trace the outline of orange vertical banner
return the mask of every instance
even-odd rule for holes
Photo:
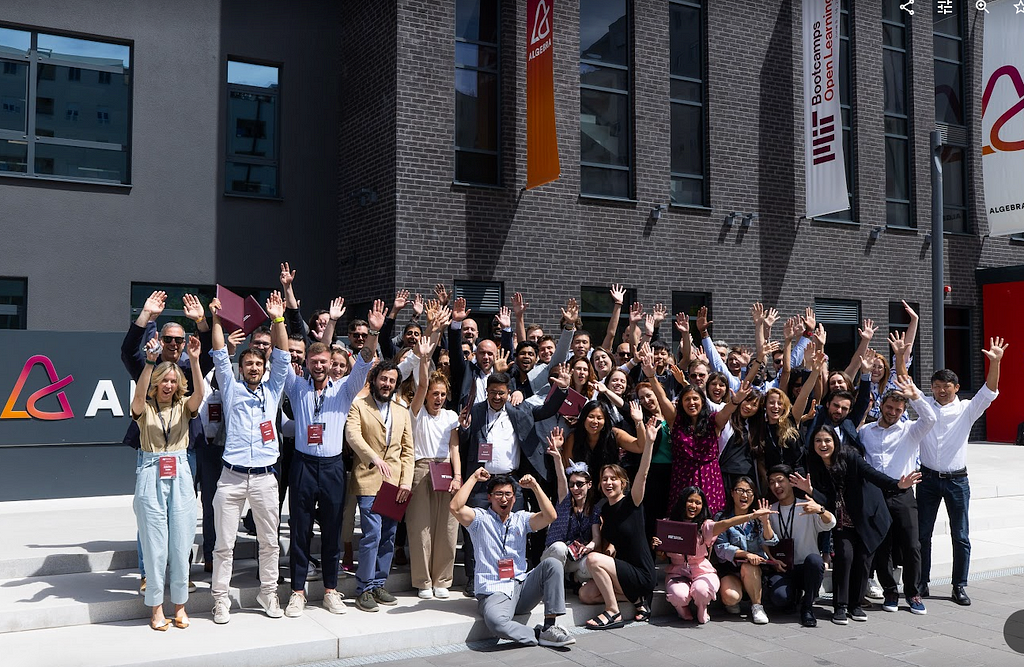
[[[534,188],[558,179],[560,175],[560,166],[556,132],[553,75],[553,38],[552,29],[554,0],[528,0],[527,11],[527,189]]]

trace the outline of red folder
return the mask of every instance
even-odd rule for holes
[[[656,523],[656,535],[661,541],[661,545],[657,549],[664,552],[677,553],[690,556],[697,555],[697,538],[698,524],[691,522],[683,522],[660,519]]]
[[[434,491],[448,491],[453,478],[453,471],[451,463],[446,461],[432,461],[428,463],[432,486]]]
[[[558,412],[563,415],[569,417],[577,417],[587,401],[586,397],[571,388],[568,388],[566,397]],[[547,397],[548,399],[558,389],[557,385],[552,384],[551,388]]]
[[[243,298],[218,284],[216,294],[221,303],[222,309],[218,314],[227,333],[240,329],[248,336],[265,322],[268,316],[258,302],[251,296]]]
[[[374,513],[390,518],[396,521],[401,521],[408,505],[408,502],[402,503],[397,502],[398,487],[387,482],[383,482],[374,499],[371,509]]]

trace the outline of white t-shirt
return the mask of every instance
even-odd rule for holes
[[[449,455],[449,447],[451,431],[458,427],[458,414],[451,410],[441,409],[436,417],[431,415],[424,405],[413,418],[413,428],[414,456],[416,460],[428,458],[447,459]]]

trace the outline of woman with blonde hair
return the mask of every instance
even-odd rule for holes
[[[187,459],[190,420],[198,415],[204,392],[204,385],[199,363],[200,341],[194,335],[188,339],[187,352],[191,364],[193,394],[186,398],[187,382],[183,371],[173,362],[160,362],[160,347],[156,337],[146,344],[146,363],[138,380],[131,405],[131,415],[139,426],[141,444],[133,506],[137,521],[145,568],[148,575],[145,602],[151,609],[150,627],[165,632],[172,621],[165,618],[163,607],[166,569],[170,565],[170,595],[175,607],[174,625],[183,629],[190,625],[184,607],[188,597],[188,561],[196,530],[197,509],[193,479]]]
[[[768,489],[766,471],[776,465],[785,464],[800,472],[805,469],[804,450],[798,428],[792,414],[792,405],[786,393],[779,388],[770,388],[765,393],[761,412],[762,418],[752,418],[751,443],[751,450],[757,465],[757,477],[759,489]]]

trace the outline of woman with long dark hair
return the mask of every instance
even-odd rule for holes
[[[601,401],[589,401],[581,411],[572,432],[570,432],[562,449],[562,467],[568,467],[571,461],[586,462],[589,470],[599,470],[606,464],[619,463],[621,450],[642,454],[642,446],[638,439],[620,428],[614,426],[608,409]],[[631,417],[634,421],[642,419],[643,415],[638,404],[634,401],[630,408]]]
[[[758,390],[752,390],[740,403],[739,407],[732,414],[722,429],[719,438],[719,463],[722,474],[724,488],[731,489],[738,478],[744,476],[757,479],[754,451],[754,443],[751,432],[753,423],[759,416],[764,396]]]
[[[754,624],[765,624],[769,622],[762,605],[762,578],[761,565],[767,561],[768,557],[764,547],[777,544],[778,538],[772,529],[769,519],[768,502],[763,499],[758,500],[753,480],[748,477],[739,477],[732,488],[727,505],[718,520],[740,517],[745,519],[722,533],[716,540],[715,553],[719,560],[718,571],[722,581],[722,601],[729,613],[739,613],[739,604],[745,591],[752,602],[751,613]]]
[[[807,477],[796,475],[793,483],[810,497],[816,490],[824,496],[825,506],[837,518],[837,527],[832,531],[834,548],[833,571],[833,623],[847,625],[848,618],[863,622],[868,619],[860,606],[864,594],[872,555],[890,528],[891,520],[882,491],[893,492],[911,487],[921,479],[921,473],[915,472],[896,480],[874,469],[851,447],[842,445],[832,425],[821,425],[811,434],[812,450],[808,455]]]

